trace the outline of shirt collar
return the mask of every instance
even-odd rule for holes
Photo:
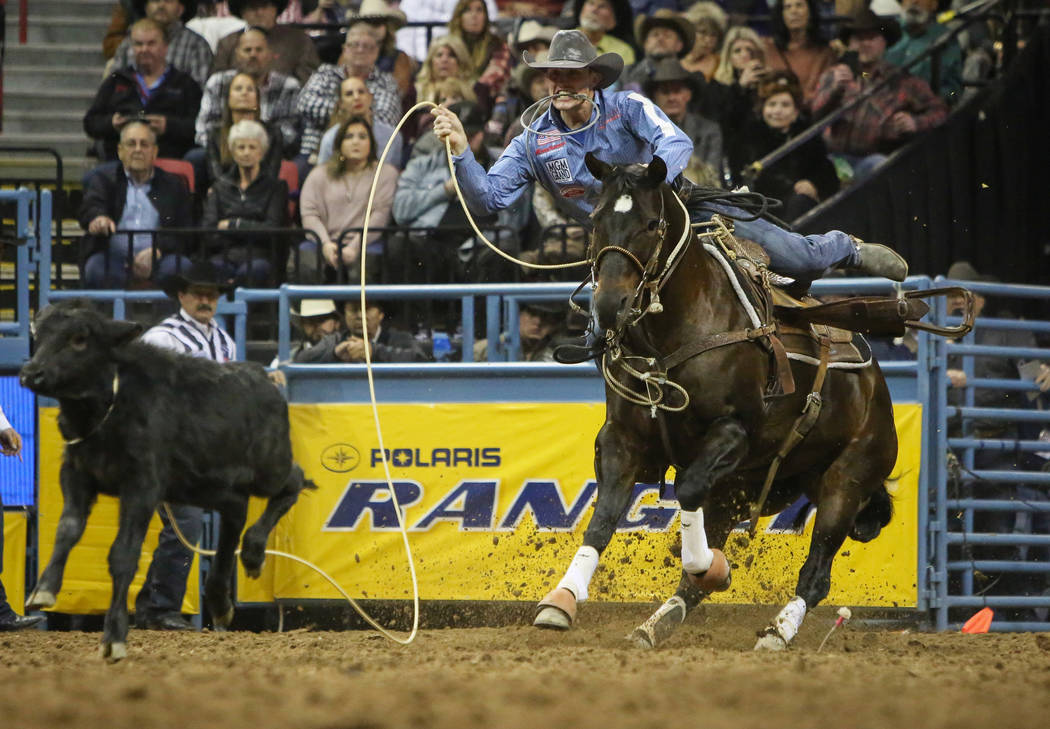
[[[201,323],[187,313],[184,308],[180,308],[179,317],[192,326],[209,338],[216,327],[214,320],[206,325]]]
[[[140,187],[150,186],[155,175],[156,167],[151,168],[150,176],[145,182],[141,183],[136,182],[126,167],[124,167],[124,173],[129,186]]]

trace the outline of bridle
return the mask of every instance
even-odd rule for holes
[[[658,314],[664,311],[658,295],[674,272],[692,237],[688,212],[674,191],[660,190],[661,207],[655,230],[659,235],[654,250],[644,263],[631,251],[623,246],[609,245],[601,248],[593,258],[590,281],[592,294],[597,287],[599,265],[605,256],[612,254],[622,255],[640,274],[640,279],[625,309],[627,316],[620,316],[615,329],[606,330],[599,368],[609,388],[628,402],[649,407],[653,418],[658,410],[679,412],[688,407],[690,400],[688,392],[680,385],[668,379],[657,358],[631,354],[624,346],[623,339],[628,329],[636,326],[649,314]],[[683,216],[682,234],[661,268],[660,259],[667,240],[666,194],[671,195],[681,208]],[[615,364],[627,375],[645,385],[645,394],[641,393],[621,383],[611,370],[610,364]],[[676,404],[665,402],[665,386],[679,392],[681,402]],[[647,290],[649,294],[649,304],[643,308],[641,304]],[[570,303],[575,305],[570,296]]]
[[[676,268],[691,238],[691,229],[688,212],[674,191],[661,191],[660,200],[661,206],[655,229],[659,235],[655,248],[644,264],[635,253],[622,246],[610,245],[601,248],[593,258],[590,281],[592,292],[597,286],[599,265],[608,254],[619,254],[626,258],[640,274],[640,279],[625,309],[628,313],[618,324],[616,329],[606,333],[606,341],[612,336],[618,344],[628,327],[636,326],[648,313],[657,314],[663,311],[659,295]],[[668,224],[666,216],[666,194],[671,195],[681,209],[684,216],[681,236],[660,270],[660,260],[667,238]],[[642,309],[641,303],[647,290],[649,294],[649,304]]]

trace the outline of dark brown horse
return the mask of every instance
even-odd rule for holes
[[[820,391],[824,405],[809,435],[785,458],[764,502],[758,497],[773,458],[806,404],[818,367],[792,359],[795,394],[767,397],[773,359],[757,338],[747,337],[690,355],[721,335],[753,331],[755,323],[735,289],[724,263],[711,254],[691,227],[687,210],[666,183],[666,164],[657,157],[647,166],[612,167],[588,155],[588,167],[604,187],[594,214],[592,318],[606,345],[601,361],[606,378],[607,416],[594,444],[598,499],[581,547],[562,581],[540,604],[535,625],[563,629],[570,627],[596,566],[630,500],[635,482],[659,482],[670,465],[676,466],[675,489],[682,516],[683,575],[677,592],[635,635],[640,644],[654,645],[709,593],[729,586],[729,565],[720,550],[734,526],[748,517],[750,504],[763,503],[762,514],[777,513],[804,494],[818,507],[808,556],[800,572],[795,596],[766,628],[755,649],[782,649],[793,639],[806,613],[828,595],[833,558],[847,536],[868,542],[890,521],[891,505],[884,484],[896,461],[897,443],[889,392],[877,363],[859,369],[829,369]]]

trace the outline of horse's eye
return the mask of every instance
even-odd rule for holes
[[[660,221],[657,219],[650,219],[648,222],[648,230],[651,232],[656,230],[659,226]]]
[[[78,333],[71,336],[69,342],[72,349],[79,351],[86,349],[88,341],[86,336]]]

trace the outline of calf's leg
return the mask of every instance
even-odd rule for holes
[[[78,472],[69,463],[64,463],[61,469],[60,478],[64,502],[56,533],[54,548],[51,557],[36,586],[26,602],[26,610],[34,610],[50,607],[55,604],[62,584],[64,571],[71,549],[81,538],[96,495],[94,485],[90,478]]]
[[[128,611],[127,607],[128,591],[137,568],[144,538],[156,504],[147,501],[133,489],[128,489],[122,496],[120,503],[119,526],[118,533],[109,553],[109,568],[112,581],[111,603],[105,618],[100,656],[116,662],[126,656],[126,642],[128,627]]]
[[[234,608],[231,596],[232,579],[236,560],[236,548],[247,517],[247,497],[241,500],[231,501],[220,508],[221,521],[217,551],[205,587],[205,598],[216,630],[223,631],[232,623]]]
[[[293,464],[282,491],[269,499],[262,515],[245,533],[242,543],[241,560],[247,575],[252,578],[258,578],[265,558],[265,549],[269,534],[280,519],[295,503],[300,492],[304,488],[305,478],[302,470],[297,464]]]

